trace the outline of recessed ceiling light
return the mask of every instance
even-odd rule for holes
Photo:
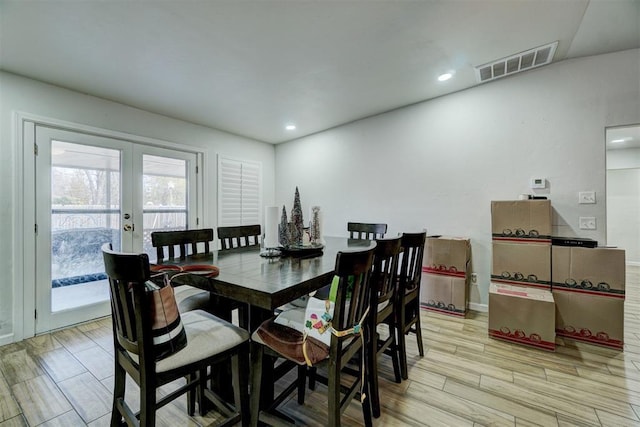
[[[453,75],[452,73],[448,72],[443,74],[438,77],[438,81],[445,81],[450,79]]]
[[[285,127],[286,130],[295,130],[296,128],[297,127],[293,124],[287,124]]]

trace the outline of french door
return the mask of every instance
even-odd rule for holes
[[[35,136],[37,149],[35,173],[36,236],[35,307],[36,311],[35,334],[40,333],[110,314],[108,282],[104,271],[101,248],[104,243],[110,243],[114,249],[125,252],[148,252],[151,261],[155,261],[155,252],[151,246],[150,233],[155,230],[178,230],[196,227],[198,211],[196,175],[198,156],[194,153],[145,145],[108,137],[103,137],[36,125]]]

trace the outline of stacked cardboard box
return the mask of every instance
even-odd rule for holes
[[[442,236],[429,236],[426,241],[423,262],[423,269],[421,287],[421,298],[422,306],[428,310],[459,317],[465,317],[467,309],[467,292],[470,275],[469,269],[470,257],[470,240],[465,238]]]
[[[517,201],[492,201],[491,206],[493,258],[489,299],[489,333],[491,337],[547,350],[555,350],[555,313],[553,296],[551,292],[551,233],[552,221],[551,204],[549,200],[521,200]]]
[[[549,201],[526,201],[492,201],[492,226],[493,250],[492,283],[489,298],[489,332],[492,337],[536,346],[527,338],[526,329],[535,323],[534,340],[547,335],[549,324],[536,324],[541,316],[550,316],[542,308],[542,302],[530,297],[532,287],[548,293],[552,291],[551,301],[555,303],[555,334],[580,341],[617,349],[623,349],[625,282],[625,252],[621,249],[595,247],[598,242],[588,239],[551,237],[551,206]],[[505,290],[499,287],[503,284],[522,286],[522,288]],[[520,315],[528,311],[531,315],[528,322],[523,323]],[[517,331],[513,337],[504,331]]]
[[[623,349],[623,335],[625,288],[625,251],[621,249],[557,246],[552,247],[552,284],[556,307],[556,333],[562,336],[585,342],[618,349]]]
[[[503,283],[534,287],[550,290],[551,278],[551,205],[550,200],[520,200],[518,201],[492,201],[491,207],[493,250],[492,281]]]
[[[489,315],[488,328],[490,337],[547,350],[555,350],[554,320],[555,312],[554,298],[549,291],[531,287],[523,287],[497,283],[491,283],[489,295]]]

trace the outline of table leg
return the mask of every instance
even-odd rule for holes
[[[261,390],[260,408],[266,408],[270,406],[274,399],[274,371],[275,359],[265,354],[262,361]],[[249,306],[249,316],[250,332],[255,331],[264,321],[273,316],[273,312],[268,310],[253,306]]]

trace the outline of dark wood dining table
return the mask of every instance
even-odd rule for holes
[[[248,319],[244,320],[251,333],[265,320],[273,316],[277,308],[330,284],[335,267],[336,256],[339,251],[356,251],[365,250],[375,246],[375,242],[341,237],[326,237],[322,253],[302,252],[291,255],[268,258],[260,256],[260,248],[255,246],[188,256],[185,260],[175,260],[163,264],[176,264],[181,266],[196,265],[216,265],[219,269],[219,275],[209,278],[193,274],[176,277],[177,284],[187,284],[211,292],[212,299],[223,297],[248,305]],[[263,365],[262,380],[264,384],[273,384],[274,380],[273,366]],[[231,314],[227,304],[215,304],[216,314],[230,321]],[[273,389],[263,395],[265,402],[273,398]]]
[[[174,280],[179,284],[186,284],[209,291],[214,295],[224,297],[248,305],[250,309],[249,323],[251,332],[264,320],[272,316],[275,309],[324,286],[331,282],[335,265],[336,256],[339,251],[365,250],[376,244],[370,241],[337,237],[326,237],[324,247],[321,253],[301,253],[294,255],[274,257],[261,257],[259,247],[239,248],[189,256],[184,260],[177,260],[164,264],[176,264],[182,266],[203,264],[218,266],[219,272],[218,276],[207,278],[195,274],[178,277]],[[227,317],[225,312],[221,312],[222,317]]]

